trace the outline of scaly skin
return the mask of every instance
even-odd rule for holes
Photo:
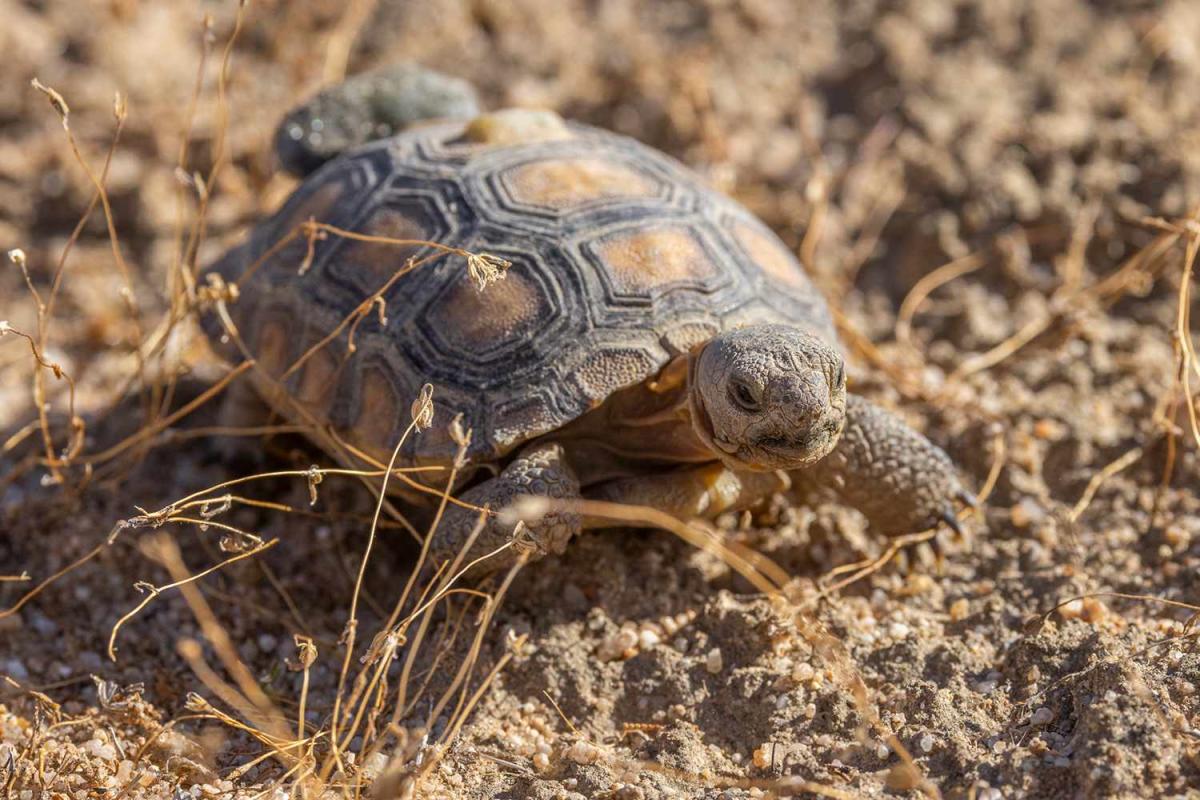
[[[848,395],[845,428],[834,450],[818,463],[792,474],[799,486],[832,490],[839,499],[863,513],[875,529],[884,534],[895,535],[917,532],[944,522],[958,528],[954,505],[958,500],[973,506],[975,499],[961,485],[952,462],[946,453],[892,414],[855,395]]]
[[[521,496],[534,496],[558,499],[578,499],[581,495],[579,481],[566,462],[560,444],[533,444],[515,458],[500,474],[473,487],[458,497],[464,502],[500,513]],[[568,543],[582,528],[578,513],[552,511],[526,523],[529,538],[535,549],[534,558],[564,551]],[[449,505],[437,530],[431,551],[434,562],[453,559],[466,543],[479,520],[478,512],[455,505]],[[462,563],[497,549],[514,538],[514,524],[506,517],[492,513]],[[518,553],[510,547],[479,566],[480,573],[503,568],[512,564]]]

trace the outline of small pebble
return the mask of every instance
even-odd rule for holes
[[[705,667],[708,672],[712,674],[718,674],[724,669],[724,661],[720,648],[712,648],[705,657]]]
[[[949,610],[949,615],[951,620],[956,622],[961,621],[969,615],[969,603],[966,598],[959,598],[950,605]]]
[[[1190,543],[1190,533],[1186,530],[1177,526],[1169,526],[1164,532],[1164,541],[1173,548],[1181,550],[1187,548]]]
[[[572,744],[565,753],[566,757],[577,764],[584,765],[595,763],[600,757],[600,751],[596,746],[584,741],[579,741]]]
[[[1043,706],[1035,710],[1031,718],[1031,725],[1039,726],[1049,724],[1054,718],[1054,714],[1052,710]]]
[[[1032,498],[1024,498],[1010,508],[1010,519],[1013,525],[1018,528],[1026,528],[1035,523],[1039,522],[1045,518],[1045,513],[1037,503]]]
[[[639,640],[639,636],[634,630],[625,628],[603,641],[597,649],[597,657],[602,661],[610,661],[627,659],[636,654],[636,650]]]

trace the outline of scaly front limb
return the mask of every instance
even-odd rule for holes
[[[501,513],[518,498],[529,495],[560,500],[578,500],[580,495],[579,481],[565,460],[561,444],[532,444],[511,461],[500,474],[469,489],[460,496],[461,501],[491,510],[482,523],[482,527],[463,563],[488,553],[512,541],[515,531],[514,521]],[[534,559],[550,553],[562,553],[570,539],[580,531],[580,515],[564,510],[554,510],[526,524],[529,542],[534,546]],[[480,518],[479,512],[451,503],[434,535],[431,551],[433,563],[452,559],[466,545]],[[515,560],[517,551],[510,547],[480,565],[477,572],[485,572],[509,566]]]
[[[863,513],[874,528],[887,535],[907,534],[934,527],[941,521],[959,530],[955,508],[959,500],[973,506],[977,501],[961,484],[952,462],[945,452],[905,424],[901,419],[858,396],[847,394],[845,429],[832,452],[809,468],[791,473],[800,487],[832,490],[839,499]]]

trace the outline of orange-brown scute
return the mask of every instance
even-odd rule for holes
[[[775,237],[756,227],[740,221],[734,227],[734,233],[739,245],[751,260],[773,278],[795,287],[807,287],[809,283],[808,279],[799,263]]]
[[[405,267],[409,258],[419,252],[425,245],[419,244],[401,244],[390,242],[351,241],[338,257],[339,261],[347,267],[346,271],[367,272],[369,286],[381,286],[399,270]],[[362,229],[371,236],[403,241],[423,241],[429,239],[429,234],[420,223],[410,215],[393,208],[383,208],[371,216]]]
[[[296,393],[297,399],[313,414],[319,419],[328,419],[335,393],[339,362],[337,357],[326,347],[313,354],[306,362],[302,369],[301,376]]]
[[[431,311],[429,319],[438,330],[439,335],[455,343],[458,348],[469,350],[483,350],[498,341],[518,341],[530,335],[553,313],[547,301],[521,263],[507,270],[504,278],[490,285],[481,293],[464,272],[452,285]]]
[[[681,227],[660,227],[654,229],[623,232],[602,239],[595,246],[596,252],[606,267],[617,290],[623,294],[645,295],[677,283],[704,284],[720,276],[720,271],[691,232]]]
[[[568,210],[599,200],[645,198],[657,195],[659,186],[653,180],[622,164],[591,158],[569,158],[533,162],[516,167],[505,176],[511,198],[521,204],[558,210]]]
[[[257,334],[256,355],[258,365],[273,377],[280,377],[291,364],[290,339],[287,329],[282,321],[275,319],[270,319],[262,324]]]
[[[391,440],[398,435],[398,420],[401,407],[401,403],[392,384],[384,375],[378,367],[371,367],[364,371],[361,384],[359,412],[357,419],[353,426],[354,438],[366,447],[381,450],[390,450],[397,443]]]

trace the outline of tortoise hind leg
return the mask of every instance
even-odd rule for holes
[[[275,151],[284,169],[302,178],[343,152],[375,140],[389,137],[418,121],[432,119],[473,119],[479,112],[479,103],[474,89],[469,83],[410,63],[402,63],[359,75],[326,89],[287,115],[275,133]]]
[[[475,486],[460,495],[458,499],[473,506],[486,507],[492,512],[501,512],[520,497],[529,495],[568,500],[580,498],[580,485],[578,479],[565,460],[562,447],[556,444],[534,444],[523,451],[497,476]],[[430,549],[432,564],[454,559],[465,546],[480,520],[480,512],[452,504],[446,508]],[[580,532],[580,517],[575,513],[552,511],[525,524],[535,550],[534,557],[563,552],[569,540]],[[516,524],[504,514],[490,513],[470,550],[460,562],[460,566],[500,548],[513,539]],[[508,567],[515,560],[517,551],[510,547],[478,566],[477,573]]]

